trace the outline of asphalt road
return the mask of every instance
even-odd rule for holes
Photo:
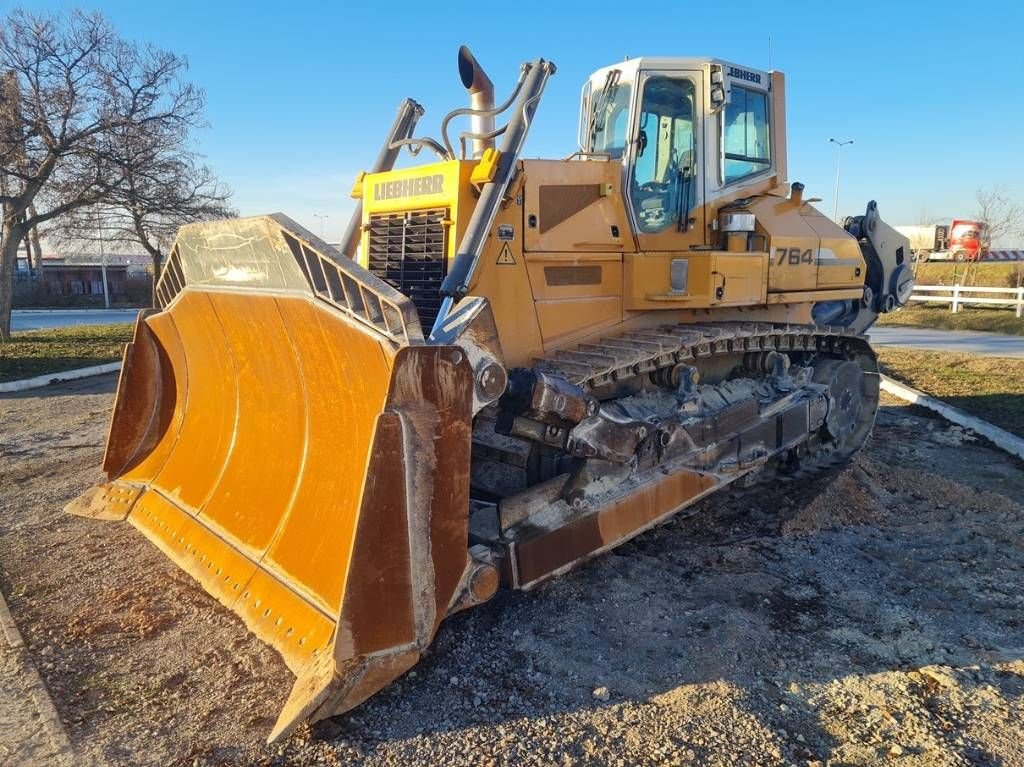
[[[955,331],[893,326],[875,326],[868,331],[872,344],[877,346],[902,347],[933,351],[940,351],[977,354],[989,356],[1024,358],[1024,337],[976,331]]]
[[[891,326],[875,326],[869,332],[873,344],[881,346],[894,346],[936,351],[962,352],[992,356],[1024,358],[1024,337],[972,331],[953,331]],[[15,310],[12,316],[12,331],[20,331],[88,324],[129,323],[134,322],[138,309],[111,309],[107,310],[61,310],[47,311]]]
[[[134,323],[138,309],[118,309],[98,310],[56,310],[50,311],[28,310],[15,310],[12,314],[12,331],[21,331],[63,327],[74,325],[84,325],[122,323]]]

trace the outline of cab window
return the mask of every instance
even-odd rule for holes
[[[620,82],[616,71],[612,73],[616,76],[609,77],[603,87],[585,95],[587,102],[587,121],[584,129],[587,134],[584,146],[590,152],[607,154],[616,159],[621,158],[628,140],[628,125],[631,88],[629,82]]]
[[[771,161],[770,153],[767,94],[738,86],[731,85],[731,101],[725,107],[723,121],[723,177],[726,184],[770,168]]]
[[[591,82],[588,80],[584,85],[581,97],[581,104],[579,113],[578,144],[581,150],[585,151],[589,151],[589,139],[588,132],[591,117],[590,110],[590,99],[592,88]]]
[[[693,83],[686,79],[655,76],[645,80],[642,95],[631,178],[630,199],[639,230],[645,233],[656,233],[687,219],[689,209],[695,204],[695,129],[694,112],[695,90]]]

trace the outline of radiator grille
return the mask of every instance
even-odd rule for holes
[[[368,237],[368,265],[371,272],[409,297],[416,307],[425,333],[429,333],[439,311],[441,301],[439,290],[447,269],[447,240],[449,224],[449,210],[445,208],[427,210],[370,215]]]

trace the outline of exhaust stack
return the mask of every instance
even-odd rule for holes
[[[463,84],[470,94],[470,107],[480,112],[487,112],[495,107],[493,83],[467,46],[462,45],[458,53],[458,64],[460,76]],[[495,115],[473,114],[470,119],[470,132],[477,134],[485,134],[495,131]],[[484,139],[478,138],[472,140],[472,157],[480,158],[485,150],[494,146],[494,138]]]

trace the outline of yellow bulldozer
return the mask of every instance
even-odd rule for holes
[[[337,250],[281,214],[183,226],[157,282],[158,308],[141,313],[123,363],[103,465],[108,478],[68,506],[77,515],[128,521],[283,656],[298,679],[269,739],[281,738],[299,723],[347,712],[411,668],[426,650],[446,615],[490,600],[499,589],[530,589],[641,533],[730,483],[797,479],[836,470],[863,445],[873,425],[880,387],[875,356],[864,334],[878,315],[904,305],[912,288],[908,241],[881,220],[875,204],[839,225],[820,213],[787,176],[784,75],[706,58],[637,58],[597,70],[582,88],[578,150],[564,160],[523,159],[521,151],[554,65],[543,58],[523,64],[511,96],[498,105],[487,74],[465,46],[457,59],[470,104],[445,116],[437,139],[414,134],[423,108],[406,98],[371,170],[355,180],[356,214]],[[400,152],[435,154],[437,161],[395,169]],[[458,117],[466,127],[453,143],[448,126]]]

